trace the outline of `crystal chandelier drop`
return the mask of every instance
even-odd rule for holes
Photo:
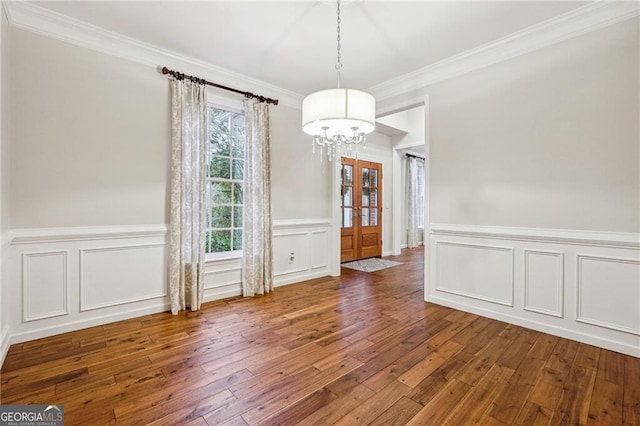
[[[302,106],[303,131],[312,136],[313,153],[316,153],[316,144],[319,148],[321,161],[325,154],[331,159],[344,155],[350,157],[357,156],[357,145],[366,141],[366,134],[371,133],[375,128],[375,100],[373,96],[363,91],[343,88],[340,87],[340,73],[342,68],[341,55],[341,33],[340,0],[337,0],[337,61],[335,67],[337,74],[338,87],[334,89],[321,90],[310,94],[304,98]],[[342,145],[346,146],[343,153]]]

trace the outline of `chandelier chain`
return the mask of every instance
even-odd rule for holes
[[[341,0],[337,0],[336,36],[337,60],[335,66],[337,72],[338,88],[318,91],[307,96],[303,102],[303,132],[313,136],[311,141],[314,153],[319,150],[321,162],[325,155],[329,160],[339,159],[343,156],[358,158],[358,146],[366,148],[366,134],[371,133],[375,128],[375,99],[368,93],[358,90],[341,88],[341,70],[343,66],[341,52]]]
[[[337,61],[335,67],[337,71],[338,84],[338,88],[340,88],[340,72],[342,67],[341,56],[341,17],[340,0],[337,0]]]

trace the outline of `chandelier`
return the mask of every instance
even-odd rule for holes
[[[337,88],[318,91],[310,94],[303,99],[302,108],[303,131],[312,136],[313,153],[316,153],[316,145],[319,146],[321,162],[326,152],[329,160],[344,155],[352,157],[357,154],[357,145],[366,141],[365,135],[372,132],[375,128],[375,100],[373,96],[363,91],[340,87],[340,75],[342,67],[341,56],[341,30],[340,0],[337,0],[337,60],[335,67],[337,74]],[[342,153],[342,145],[347,149]]]

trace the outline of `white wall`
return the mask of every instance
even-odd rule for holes
[[[167,223],[167,185],[170,135],[169,114],[169,93],[166,79],[147,67],[21,30],[12,29],[11,60],[12,71],[11,98],[12,122],[11,214],[13,228],[31,228],[152,224]]]
[[[301,131],[301,110],[283,106],[278,106],[271,108],[272,172],[272,189],[273,217],[277,219],[326,218],[331,217],[331,165],[330,161],[319,162],[318,153],[312,155],[311,137]]]
[[[376,121],[397,129],[402,130],[407,133],[392,137],[393,146],[397,149],[399,149],[421,145],[424,145],[425,141],[424,128],[425,130],[425,111],[424,104],[416,107],[411,108],[379,117],[376,118]]]
[[[167,309],[166,283],[167,205],[170,133],[170,103],[168,79],[152,67],[10,27],[9,62],[12,79],[9,93],[2,92],[3,108],[9,99],[11,112],[10,137],[6,137],[3,114],[2,151],[11,150],[10,167],[2,167],[3,184],[11,183],[3,196],[3,216],[11,217],[11,241],[3,251],[3,302],[13,307],[0,315],[11,331],[3,343],[14,343]],[[311,154],[310,139],[300,131],[300,110],[283,105],[271,107],[272,185],[274,232],[274,272],[277,286],[329,274],[332,226],[330,205],[332,170]],[[207,262],[205,289],[205,301],[240,294],[240,259]],[[183,63],[179,70],[189,73],[190,63]],[[215,95],[235,96],[223,91]],[[3,27],[3,57],[5,44]],[[205,76],[215,81],[215,75]]]
[[[0,201],[0,361],[4,359],[8,346],[9,317],[8,304],[8,295],[5,263],[8,246],[9,236],[9,198],[8,193],[9,173],[9,111],[8,105],[9,69],[9,28],[4,9],[0,8],[0,190],[1,194]]]
[[[388,101],[392,104],[428,94],[430,101],[430,164],[431,222],[501,226],[632,232],[640,232],[640,181],[638,117],[639,113],[638,22],[635,18],[423,89]]]
[[[640,357],[640,190],[639,19],[634,18],[386,101],[392,104],[425,96],[429,96],[430,228],[425,296],[430,301],[588,343]]]

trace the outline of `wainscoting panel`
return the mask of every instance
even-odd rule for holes
[[[309,258],[310,250],[304,250],[305,246],[310,247],[310,233],[298,231],[294,232],[283,232],[281,229],[278,233],[274,233],[273,240],[274,266],[274,276],[279,277],[284,275],[293,274],[306,271],[309,267]]]
[[[564,270],[564,254],[561,252],[555,252],[524,249],[524,309],[531,311],[563,318]]]
[[[205,280],[204,301],[207,302],[233,296],[237,296],[242,294],[241,283],[241,269],[242,259],[236,256],[235,258],[214,260],[208,261],[205,270]]]
[[[168,306],[166,274],[166,225],[150,226],[74,228],[22,229],[13,231],[11,241],[3,251],[4,262],[3,266],[4,286],[11,290],[6,293],[9,299],[3,302],[10,307],[8,317],[8,332],[10,343],[16,343],[166,310]]]
[[[502,228],[460,225],[432,224],[429,239],[430,252],[425,293],[425,300],[635,356],[640,358],[640,235],[636,234],[517,228]]]
[[[157,298],[161,298],[167,295],[166,247],[163,242],[153,244],[140,244],[120,246],[112,246],[80,249],[80,310],[85,311]]]
[[[23,318],[25,322],[49,318],[68,314],[68,250],[50,251],[22,253],[22,277],[23,299]]]
[[[116,321],[169,310],[167,274],[167,228],[164,224],[116,227],[26,229],[14,230],[3,246],[3,284],[8,291],[3,292],[2,306],[9,306],[6,323],[1,324],[2,352],[7,345]],[[298,220],[274,221],[273,244],[275,286],[279,286],[329,275],[329,240],[331,225],[330,219],[305,219]],[[208,260],[205,269],[204,302],[241,295],[241,257]]]
[[[437,268],[435,286],[438,291],[460,295],[488,302],[509,306],[513,306],[513,248],[463,243],[448,241],[437,241],[435,255]],[[466,265],[462,269],[460,265]]]
[[[327,229],[316,231],[312,231],[310,238],[310,263],[311,269],[327,269],[328,267],[329,237]]]
[[[610,257],[578,255],[578,287],[577,320],[582,322],[633,334],[640,335],[640,261]]]
[[[275,285],[277,286],[289,284],[309,279],[330,275],[329,266],[329,239],[331,223],[328,219],[312,220],[278,221],[274,222],[273,243]]]

